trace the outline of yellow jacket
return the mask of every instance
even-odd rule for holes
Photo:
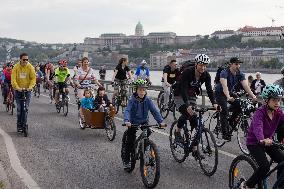
[[[18,62],[14,67],[12,71],[11,79],[12,83],[12,87],[16,90],[22,88],[28,89],[32,89],[35,86],[36,82],[36,75],[34,67],[29,63],[26,63],[28,64],[24,66],[20,65],[20,62]]]

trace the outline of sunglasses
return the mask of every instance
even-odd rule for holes
[[[24,61],[28,61],[30,59],[21,59]]]

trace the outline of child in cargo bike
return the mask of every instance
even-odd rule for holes
[[[82,98],[80,103],[81,107],[79,111],[80,111],[81,118],[84,120],[84,117],[82,108],[86,109],[90,111],[94,111],[96,106],[91,90],[87,89],[85,89],[84,92],[84,97]]]
[[[108,98],[107,94],[105,92],[105,88],[101,86],[101,87],[98,88],[96,97],[95,97],[94,101],[95,105],[95,109],[99,111],[99,112],[103,112],[105,111],[105,107],[112,107],[112,105],[109,99]]]
[[[136,128],[131,127],[131,124],[148,124],[149,120],[149,116],[148,115],[149,111],[150,111],[154,118],[158,123],[162,127],[166,127],[166,123],[163,123],[163,118],[151,99],[147,95],[147,81],[142,79],[138,79],[133,83],[135,92],[134,92],[129,101],[126,109],[124,115],[124,121],[125,125],[129,128],[126,131],[128,140],[126,142],[126,151],[122,158],[123,160],[124,169],[126,170],[130,168],[131,167],[130,156],[130,152],[133,147],[136,137]]]

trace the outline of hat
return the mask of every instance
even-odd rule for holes
[[[233,57],[230,59],[230,63],[243,63],[243,61],[242,61],[237,57]]]
[[[145,65],[146,64],[148,63],[144,60],[142,60],[141,64]]]

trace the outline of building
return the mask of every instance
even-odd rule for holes
[[[223,39],[229,37],[230,37],[236,34],[234,30],[223,30],[225,31],[218,30],[211,34],[211,38],[214,38],[215,37],[219,39]]]
[[[246,26],[236,31],[236,34],[242,34],[244,36],[281,36],[284,31],[284,26],[276,27],[261,27],[259,28],[250,26]]]
[[[201,36],[177,36],[176,33],[172,32],[152,32],[145,36],[144,35],[144,30],[142,25],[139,21],[135,28],[135,33],[134,35],[126,36],[127,35],[121,33],[103,34],[98,38],[94,38],[86,37],[84,40],[84,45],[89,45],[96,46],[96,48],[115,48],[113,49],[114,51],[116,47],[127,48],[140,48],[145,44],[154,44],[165,45],[184,44],[188,44],[193,42],[202,38]]]

